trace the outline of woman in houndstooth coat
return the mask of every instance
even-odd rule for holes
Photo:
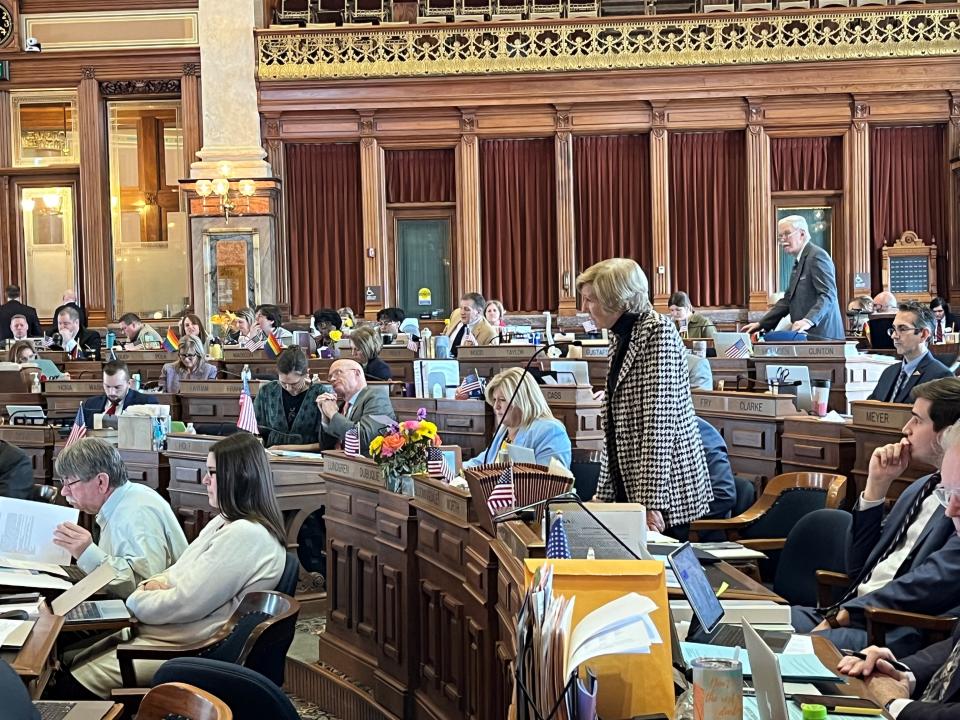
[[[688,523],[706,515],[713,498],[705,456],[692,404],[683,344],[671,320],[654,311],[650,305],[647,278],[635,261],[617,257],[596,264],[577,277],[577,287],[582,299],[582,309],[590,314],[596,326],[610,330],[609,367],[603,411],[605,450],[597,492],[598,500],[641,503],[646,507],[648,527],[660,532],[673,527],[674,534],[685,535]]]

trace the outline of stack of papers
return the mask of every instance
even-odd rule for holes
[[[0,646],[7,648],[21,648],[25,642],[36,621],[30,620],[20,620],[0,619]]]
[[[736,542],[728,541],[724,542],[693,543],[695,548],[708,552],[715,557],[724,560],[761,559],[767,557],[764,553],[748,548]]]
[[[11,559],[29,560],[60,565],[65,565],[71,562],[70,552],[54,544],[52,540],[55,528],[60,524],[66,522],[78,523],[79,511],[74,508],[24,500],[0,497],[0,554]]]
[[[801,682],[843,682],[843,680],[824,665],[814,653],[788,653],[778,655],[781,673],[784,681]],[[737,658],[741,663],[744,677],[752,675],[749,659],[746,652],[738,648],[689,642],[680,642],[684,659],[688,664],[698,657],[732,659]]]

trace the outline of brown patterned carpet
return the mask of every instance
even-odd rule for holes
[[[316,617],[299,619],[296,626],[296,633],[287,656],[315,663],[318,659],[318,645],[315,637],[325,630],[325,616],[321,615]],[[303,720],[341,720],[324,712],[314,704],[294,695],[287,693]]]

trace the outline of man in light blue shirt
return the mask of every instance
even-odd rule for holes
[[[95,515],[100,534],[97,543],[89,531],[73,523],[61,523],[54,532],[53,542],[69,551],[84,572],[89,573],[105,562],[113,567],[117,577],[106,587],[110,593],[124,600],[144,580],[162,572],[174,563],[187,547],[187,541],[168,502],[151,488],[128,481],[127,471],[118,451],[110,444],[95,438],[84,438],[61,452],[56,461],[55,472],[62,482],[61,492],[70,505],[84,512]]]

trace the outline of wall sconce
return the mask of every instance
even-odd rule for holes
[[[57,215],[61,214],[61,210],[63,198],[59,193],[46,193],[41,196],[39,204],[35,198],[25,197],[21,201],[21,208],[26,214],[31,214],[37,211],[44,215]]]
[[[228,221],[231,213],[238,214],[242,213],[235,212],[240,198],[246,198],[245,206],[249,210],[249,198],[256,194],[256,182],[251,179],[243,179],[232,182],[229,177],[232,168],[229,163],[222,163],[217,167],[222,177],[197,180],[195,186],[196,193],[203,199],[203,205],[206,210],[207,205],[206,199],[214,195],[217,199],[220,212]]]

